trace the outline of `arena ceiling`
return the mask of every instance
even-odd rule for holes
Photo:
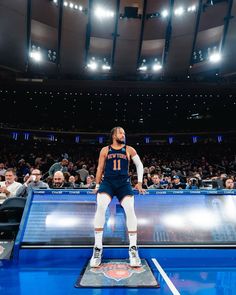
[[[236,47],[236,1],[228,0],[85,0],[0,0],[0,71],[3,77],[9,74],[15,77],[37,77],[52,78],[60,76],[67,79],[90,78],[97,77],[114,78],[118,80],[133,79],[170,79],[217,76],[226,78],[236,76],[236,61],[235,57]]]

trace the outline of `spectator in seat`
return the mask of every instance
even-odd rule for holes
[[[64,178],[65,178],[65,182],[68,183],[69,181],[70,173],[68,172],[63,172]]]
[[[76,177],[72,175],[69,177],[69,181],[68,181],[70,185],[71,188],[78,188],[81,186],[77,184],[76,181]]]
[[[142,188],[144,189],[148,189],[148,179],[145,175],[143,178]]]
[[[73,163],[73,162],[70,161],[68,165],[68,171],[70,174],[71,175],[75,176],[76,174],[76,167]]]
[[[5,175],[5,181],[0,182],[0,203],[1,205],[4,201],[6,199],[10,197],[15,197],[16,192],[18,189],[18,188],[22,186],[22,184],[18,182],[15,181],[16,177],[16,172],[11,168],[10,168],[6,170]]]
[[[82,168],[76,171],[80,176],[81,181],[84,183],[85,183],[86,179],[89,175],[89,173],[87,169],[87,166],[86,165],[82,165]]]
[[[212,177],[212,180],[213,188],[218,189],[223,189],[224,187],[224,183],[227,177],[227,174],[223,173],[221,173],[219,177]]]
[[[152,181],[154,183],[147,188],[149,189],[162,189],[163,187],[161,185],[161,180],[158,174],[154,174],[152,177]]]
[[[188,178],[187,180],[186,189],[197,189],[199,188],[199,184],[197,178]]]
[[[1,162],[0,165],[0,176],[4,176],[6,172],[5,166],[4,163]]]
[[[56,172],[58,171],[63,172],[63,173],[68,171],[67,165],[68,167],[69,161],[66,159],[62,159],[62,161],[61,162],[57,162],[52,165],[49,170],[49,176],[53,176],[55,173]]]
[[[19,181],[23,181],[24,176],[30,173],[30,165],[27,163],[26,163],[25,159],[21,158],[23,159],[20,159],[17,166],[16,173],[17,176]]]
[[[16,197],[27,197],[30,191],[34,189],[47,189],[49,188],[48,184],[42,181],[41,180],[42,175],[40,170],[38,169],[33,169],[30,176],[28,177],[27,178],[27,179],[21,187],[19,187],[16,193]]]
[[[173,179],[172,188],[175,189],[184,189],[186,188],[186,184],[181,182],[180,177],[177,175],[175,175],[171,178]]]
[[[96,185],[95,177],[92,175],[88,175],[90,176],[87,176],[86,180],[86,184],[82,185],[81,188],[83,188],[94,189]]]
[[[224,188],[227,189],[235,189],[235,187],[234,180],[231,178],[229,177],[225,179],[224,184]]]
[[[52,180],[52,184],[51,184],[50,188],[55,189],[67,188],[71,188],[71,185],[70,184],[65,182],[65,178],[63,173],[60,171],[56,171],[54,175]]]

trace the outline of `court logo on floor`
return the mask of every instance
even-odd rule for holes
[[[145,272],[145,270],[143,266],[137,268],[133,268],[125,261],[121,262],[105,263],[104,263],[98,268],[91,268],[90,271],[94,273],[101,273],[108,278],[118,281],[126,279],[130,277],[134,274],[136,273],[140,273]]]
[[[142,258],[142,266],[136,268],[132,268],[129,264],[129,260],[119,259],[112,259],[108,260],[104,260],[100,267],[96,268],[90,268],[89,262],[84,271],[76,282],[75,287],[101,288],[112,287],[119,287],[138,288],[143,287],[147,288],[149,287],[154,288],[159,287],[159,283],[158,283],[149,266],[146,260]]]

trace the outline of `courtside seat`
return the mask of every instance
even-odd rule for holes
[[[26,201],[26,199],[24,198],[14,197],[5,200],[0,207],[0,232],[2,236],[5,235],[11,235],[15,237],[18,231],[21,220],[25,205]]]

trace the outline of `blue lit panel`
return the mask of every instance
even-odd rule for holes
[[[236,191],[230,191],[230,195],[227,191],[175,191],[161,190],[157,191],[153,190],[148,192],[145,196],[135,195],[135,208],[138,219],[138,240],[140,245],[230,245],[236,244],[236,195]],[[23,245],[92,245],[94,240],[93,237],[93,224],[96,207],[95,195],[88,191],[84,192],[74,191],[44,191],[39,194],[35,191],[30,208],[22,241]],[[106,226],[104,232],[104,243],[107,245],[127,245],[128,243],[125,217],[123,209],[115,197],[108,208],[106,215]]]

